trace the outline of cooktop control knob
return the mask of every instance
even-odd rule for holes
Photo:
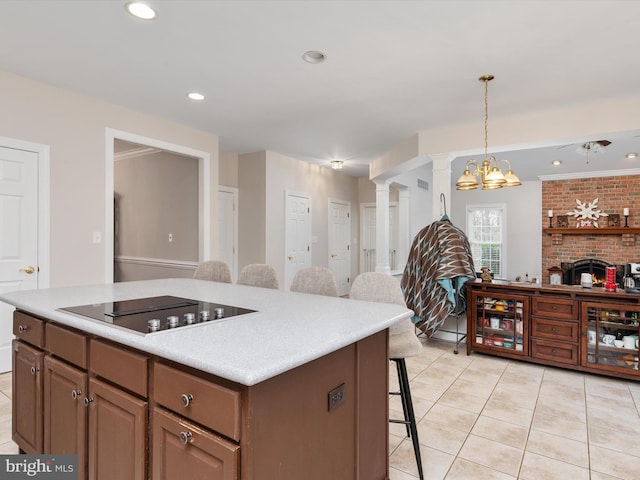
[[[174,328],[179,326],[179,316],[171,315],[173,316],[168,316],[167,319],[168,328]]]
[[[214,309],[215,317],[217,319],[223,318],[224,316],[224,308],[220,307]]]
[[[205,321],[205,322],[210,320],[210,313],[208,310],[204,310],[200,312],[200,321]]]
[[[193,324],[195,321],[195,314],[193,313],[185,313],[184,315],[184,319],[186,324],[189,325]]]
[[[150,332],[158,331],[160,328],[160,320],[158,319],[152,319],[148,321],[148,328]]]

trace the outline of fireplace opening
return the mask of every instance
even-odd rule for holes
[[[567,285],[579,285],[581,280],[581,273],[591,273],[594,286],[603,287],[606,280],[606,267],[616,267],[616,282],[619,286],[623,286],[624,265],[615,265],[598,259],[590,258],[586,258],[571,262],[561,262],[561,268],[563,271],[563,283]]]

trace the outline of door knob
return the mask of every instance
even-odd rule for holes
[[[26,268],[22,269],[21,269],[18,271],[24,272],[30,275],[31,273],[32,275],[35,271],[35,268],[32,266],[27,266]]]
[[[295,258],[295,256],[288,256],[288,259],[291,260]]]
[[[337,254],[331,254],[332,259],[333,258],[337,257]]]

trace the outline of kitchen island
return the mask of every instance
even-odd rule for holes
[[[388,475],[388,390],[387,327],[412,315],[404,307],[187,279],[172,279],[8,293],[0,299],[17,307],[14,319],[14,439],[24,453],[78,453],[82,474],[79,478],[159,479],[192,478],[223,479],[385,479]],[[166,295],[227,304],[256,311],[242,315],[145,335],[59,310],[65,307],[160,296]]]

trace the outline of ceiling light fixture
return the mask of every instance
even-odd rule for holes
[[[477,160],[473,159],[468,160],[464,171],[456,183],[456,190],[473,190],[478,188],[478,181],[476,177],[481,176],[482,190],[490,190],[504,187],[517,186],[522,184],[511,168],[510,162],[505,159],[498,160],[493,156],[488,158],[487,154],[488,146],[488,82],[494,79],[494,75],[483,75],[478,79],[485,83],[485,108],[484,131],[485,148],[484,149],[484,161],[479,165]],[[507,163],[508,167],[507,171],[504,175],[498,166],[499,161]],[[474,171],[470,172],[470,165],[474,165]]]
[[[305,52],[302,56],[302,58],[305,62],[315,64],[321,63],[325,61],[327,56],[323,53],[319,51],[312,50]]]
[[[638,153],[634,152],[629,152],[631,153],[628,153],[624,156],[628,159],[634,159],[638,157]]]
[[[125,4],[125,9],[132,15],[138,18],[146,20],[151,20],[156,18],[157,14],[155,10],[151,7],[145,3],[141,2],[129,2]]]
[[[189,99],[197,101],[201,101],[205,99],[205,96],[197,92],[190,92],[192,93],[188,93],[187,95]]]
[[[558,166],[562,164],[562,161],[558,159],[552,161],[552,165],[557,166]]]
[[[337,170],[342,169],[343,165],[343,161],[339,160],[331,160],[330,163],[332,169]]]

